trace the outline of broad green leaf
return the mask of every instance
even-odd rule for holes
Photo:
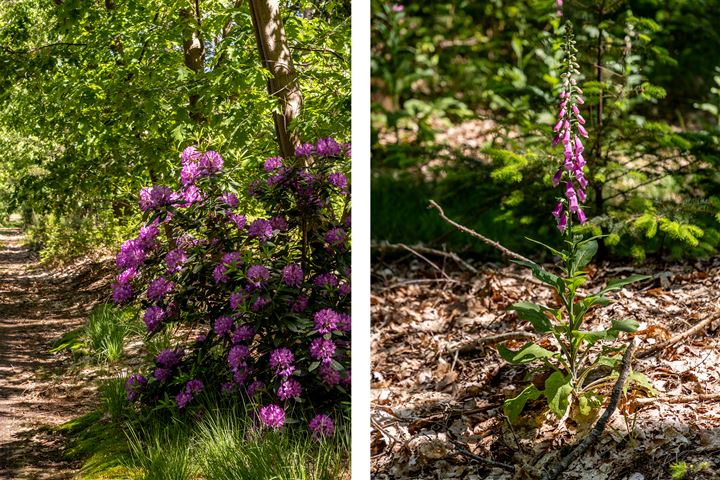
[[[530,322],[538,333],[544,333],[548,332],[552,329],[552,325],[545,313],[547,311],[552,312],[552,309],[528,302],[517,302],[508,309],[518,312],[518,316],[522,319]]]
[[[506,400],[503,407],[504,413],[508,418],[511,423],[514,423],[522,411],[529,400],[537,400],[542,393],[532,384],[527,387],[517,396],[511,399]]]
[[[581,339],[583,341],[587,342],[589,347],[598,341],[609,338],[614,338],[610,330],[588,331],[580,331],[576,330],[572,332],[576,337]]]
[[[555,415],[560,418],[565,414],[569,405],[569,396],[573,389],[570,376],[565,377],[562,373],[556,371],[548,377],[545,383],[545,387],[544,394],[548,401],[548,405]]]
[[[497,345],[497,349],[502,358],[506,360],[509,363],[516,365],[532,362],[532,361],[544,358],[551,358],[557,354],[530,342],[524,345],[519,351],[512,351],[503,345],[501,344]]]
[[[567,256],[568,255],[563,252],[561,252],[554,248],[547,245],[546,244],[528,237],[524,237],[528,240],[532,242],[540,245],[544,247],[554,254],[563,259],[564,260],[566,260]]]
[[[586,266],[594,256],[597,252],[598,248],[598,244],[596,240],[592,240],[579,246],[576,252],[574,260],[574,270],[579,270]]]
[[[638,385],[654,396],[657,395],[657,391],[654,389],[647,376],[640,372],[633,371],[628,375],[628,379],[626,383],[625,388],[633,383]]]
[[[601,295],[609,291],[618,290],[627,285],[631,283],[648,279],[652,278],[651,276],[634,274],[622,279],[615,279],[608,281],[607,286],[598,293]]]
[[[604,296],[597,294],[599,295],[593,295],[583,298],[582,302],[586,310],[590,308],[595,305],[606,306],[610,304],[611,300]]]
[[[596,361],[596,365],[609,367],[614,369],[617,364],[621,361],[622,357],[619,355],[611,357],[604,355],[600,355]]]
[[[530,268],[534,277],[546,284],[552,286],[561,294],[564,290],[564,283],[562,279],[552,273],[548,272],[538,265],[532,262],[529,262],[517,260],[512,260],[513,262]]]

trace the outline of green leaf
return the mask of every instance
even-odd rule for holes
[[[529,400],[537,400],[542,393],[532,384],[527,387],[517,396],[511,399],[506,400],[503,407],[504,413],[508,418],[511,423],[514,423],[522,411]]]
[[[502,358],[506,360],[509,363],[516,365],[527,363],[540,359],[554,357],[556,354],[533,343],[528,342],[519,351],[512,351],[503,345],[501,344],[497,345],[497,349]]]
[[[598,248],[598,243],[594,240],[584,243],[577,249],[574,260],[574,270],[577,270],[581,269],[587,265],[597,252]]]
[[[629,375],[625,387],[635,383],[647,391],[653,396],[657,395],[657,391],[654,389],[647,376],[640,372],[632,371]]]
[[[528,240],[532,242],[540,245],[544,247],[554,254],[563,259],[564,260],[566,260],[567,256],[564,252],[561,252],[552,247],[549,246],[544,243],[541,242],[528,237],[524,237]]]
[[[552,286],[561,294],[564,290],[564,283],[562,279],[552,273],[548,272],[538,265],[532,262],[516,260],[511,260],[515,263],[530,268],[534,277],[546,284]]]
[[[545,333],[551,331],[552,325],[545,313],[546,311],[553,312],[553,310],[543,306],[527,302],[517,302],[508,309],[518,312],[518,316],[522,319],[530,322],[535,330],[540,333]]]
[[[652,278],[651,276],[645,275],[634,274],[622,279],[613,279],[608,282],[606,287],[599,292],[599,296],[609,291],[618,290],[627,285],[634,282],[645,280]]]
[[[544,394],[548,401],[548,405],[555,415],[560,418],[565,414],[569,405],[569,396],[573,389],[570,376],[565,377],[562,373],[556,371],[546,380]]]

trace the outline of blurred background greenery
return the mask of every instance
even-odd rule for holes
[[[573,23],[578,44],[586,103],[583,113],[590,133],[586,154],[590,179],[586,231],[606,234],[600,254],[606,258],[628,260],[696,258],[715,254],[720,243],[720,175],[718,171],[720,123],[720,1],[615,0],[565,1],[563,18],[557,15],[555,0],[430,1],[391,4],[373,0],[372,45],[372,236],[375,241],[422,243],[492,259],[496,252],[442,222],[435,211],[426,209],[430,198],[440,203],[451,217],[523,254],[538,254],[538,249],[524,239],[525,235],[555,245],[559,240],[551,212],[560,189],[552,188],[551,177],[562,161],[561,147],[550,147],[556,110],[562,35],[566,20]]]

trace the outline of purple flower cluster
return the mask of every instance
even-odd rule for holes
[[[247,324],[244,324],[237,327],[234,332],[232,338],[232,342],[235,344],[245,341],[251,340],[255,335],[255,331],[253,327]]]
[[[144,211],[154,210],[164,206],[172,205],[173,195],[173,190],[166,186],[156,186],[151,187],[145,187],[140,190],[140,194],[139,205],[141,210]]]
[[[330,229],[326,232],[324,238],[327,243],[336,248],[340,250],[345,250],[345,244],[348,240],[348,236],[344,229],[338,227]]]
[[[156,330],[161,323],[169,317],[169,312],[165,309],[161,307],[157,306],[151,306],[146,309],[144,314],[143,319],[148,331],[152,332]]]
[[[271,172],[283,166],[282,158],[280,157],[272,157],[267,159],[264,163],[264,168],[266,172]]]
[[[273,233],[273,229],[272,225],[269,220],[263,219],[258,219],[253,221],[248,228],[248,235],[252,237],[256,238],[261,242],[266,242],[272,237]]]
[[[170,274],[178,272],[182,270],[183,266],[188,260],[187,253],[182,248],[178,248],[172,250],[167,253],[165,257],[165,261],[167,268],[167,273]]]
[[[173,290],[174,284],[163,277],[159,277],[151,282],[148,287],[147,293],[148,299],[154,301],[158,301],[162,300],[165,296]]]
[[[299,264],[291,263],[284,267],[282,271],[282,281],[287,285],[293,287],[299,287],[302,283],[304,276],[304,274]]]
[[[309,350],[311,357],[322,362],[322,363],[327,364],[331,362],[336,350],[336,345],[332,340],[319,337],[321,338],[316,338],[311,342]]]
[[[234,371],[238,369],[242,366],[244,366],[244,361],[250,356],[250,352],[247,346],[243,345],[234,345],[230,350],[228,356],[228,364]]]
[[[335,431],[335,426],[333,421],[331,417],[325,414],[319,414],[310,420],[308,424],[309,429],[311,430],[314,438],[319,439],[322,437],[329,437],[333,435]]]
[[[318,156],[339,156],[343,154],[343,147],[332,138],[325,138],[317,140],[315,152]]]
[[[261,407],[258,411],[258,416],[263,424],[270,428],[277,429],[281,428],[285,422],[285,412],[279,405],[273,404]]]
[[[278,398],[282,400],[286,400],[292,398],[296,398],[300,396],[302,392],[302,387],[299,381],[293,378],[289,378],[281,381],[277,392]]]
[[[271,368],[275,371],[276,375],[283,377],[288,377],[294,373],[296,367],[293,365],[294,359],[294,355],[288,348],[281,348],[274,350],[271,354],[269,363]]]
[[[215,334],[219,337],[223,337],[231,331],[233,325],[233,321],[231,317],[227,316],[222,316],[217,318],[214,324],[214,330]]]
[[[558,229],[564,234],[573,213],[577,216],[578,220],[583,225],[586,221],[586,216],[579,203],[586,200],[585,190],[588,184],[583,169],[587,165],[583,155],[584,146],[580,137],[588,138],[588,133],[584,126],[586,122],[580,112],[578,105],[583,105],[582,90],[577,84],[575,77],[579,74],[579,67],[576,61],[576,47],[568,24],[565,46],[565,57],[566,70],[562,75],[558,120],[553,129],[556,134],[553,140],[553,146],[562,143],[564,155],[563,165],[558,169],[552,180],[555,187],[564,181],[565,197],[558,202],[552,213],[556,220]]]
[[[147,383],[147,379],[143,376],[139,374],[134,374],[128,378],[125,384],[125,389],[127,396],[128,401],[133,402],[139,399],[142,390]]]
[[[209,151],[202,153],[193,146],[189,146],[181,153],[182,167],[180,178],[182,185],[186,188],[194,184],[198,179],[223,171],[224,162],[220,154],[214,151]]]
[[[181,351],[174,349],[165,349],[157,355],[155,359],[156,367],[153,373],[154,378],[161,383],[166,382],[172,375],[174,371],[180,364],[183,355]]]
[[[202,391],[204,387],[203,383],[199,380],[193,379],[187,382],[184,388],[181,392],[177,394],[176,398],[176,402],[179,409],[184,409],[190,401],[192,401],[194,395]]]
[[[270,272],[266,266],[260,265],[252,265],[247,269],[246,276],[252,287],[257,288],[261,287],[262,285],[270,279]]]
[[[338,324],[339,320],[337,312],[331,309],[327,308],[319,311],[314,314],[314,328],[318,333],[323,334],[330,333],[338,328]]]

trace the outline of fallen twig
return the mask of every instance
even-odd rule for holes
[[[371,247],[381,251],[394,250],[406,250],[409,248],[421,253],[445,257],[450,259],[469,271],[476,274],[479,273],[477,269],[454,253],[435,249],[419,245],[415,245],[408,247],[402,244],[379,243],[381,244],[373,244]]]
[[[561,459],[549,473],[542,476],[541,480],[554,480],[564,471],[594,443],[605,428],[606,425],[617,406],[622,391],[629,372],[632,361],[632,353],[635,347],[635,343],[632,339],[623,356],[621,367],[618,378],[613,388],[608,406],[591,431],[568,455]]]
[[[687,330],[673,337],[666,341],[653,345],[638,352],[637,357],[640,358],[644,358],[675,344],[686,338],[694,335],[702,331],[715,319],[717,314],[711,314],[694,326]]]
[[[461,354],[474,351],[487,344],[493,344],[509,340],[533,340],[537,339],[537,335],[529,332],[517,331],[519,332],[508,332],[496,335],[486,336],[461,344],[457,344],[450,348],[450,352],[453,353],[457,352]]]
[[[436,265],[436,264],[420,253],[412,248],[404,244],[397,244],[402,248],[417,256],[426,262],[442,274],[445,278],[449,280],[451,278],[444,272],[445,271]]]
[[[720,401],[720,393],[714,393],[710,394],[704,394],[686,395],[674,396],[658,397],[638,398],[633,401],[639,405],[656,404],[667,403],[671,404],[688,403],[707,401],[713,402],[714,401]]]
[[[462,225],[452,220],[446,216],[443,209],[434,201],[430,199],[430,208],[437,209],[441,218],[459,230],[469,234],[474,237],[497,249],[505,255],[522,261],[534,263],[529,259],[508,249],[497,242],[490,239],[469,228]]]
[[[455,447],[455,451],[460,454],[468,458],[479,462],[485,465],[495,467],[501,468],[508,471],[513,472],[515,471],[515,467],[512,465],[487,459],[474,454],[467,450],[465,445],[460,442],[453,439],[449,439]]]

